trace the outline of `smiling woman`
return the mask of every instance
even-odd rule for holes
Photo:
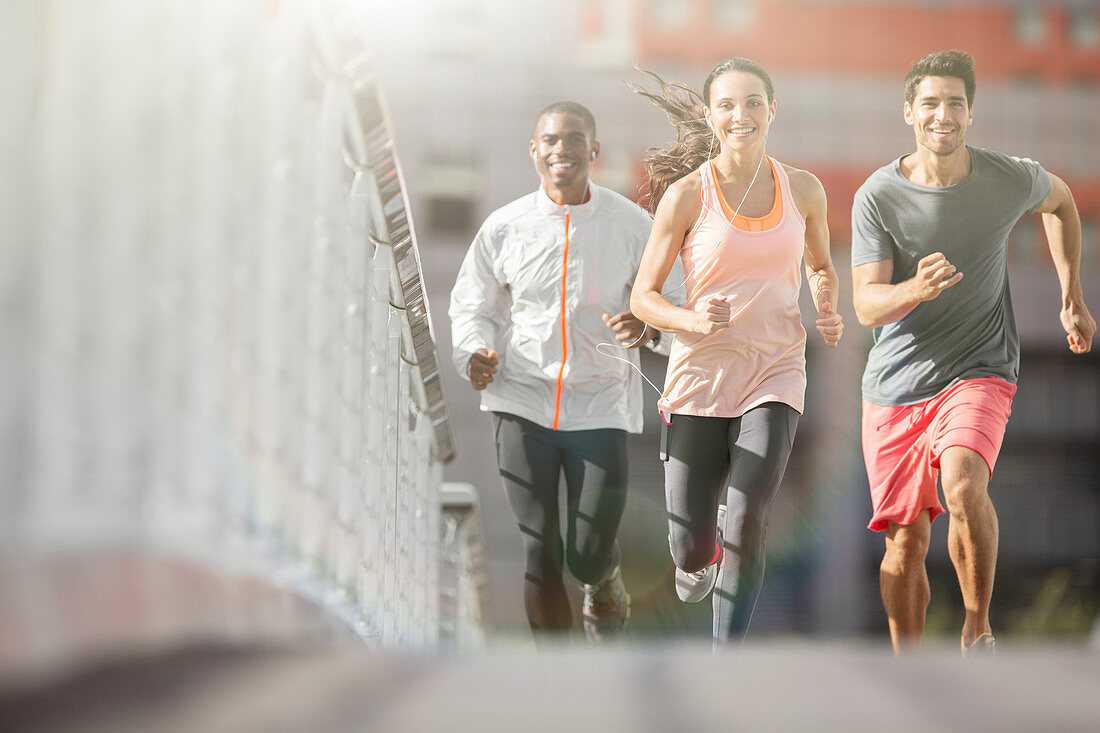
[[[647,98],[668,115],[676,128],[677,140],[671,144],[648,149],[643,157],[647,176],[647,190],[642,196],[652,214],[656,211],[657,203],[671,184],[695,170],[704,162],[712,158],[715,152],[716,132],[709,123],[712,89],[716,81],[735,72],[742,72],[758,79],[759,85],[754,91],[773,111],[767,122],[774,116],[774,89],[771,78],[763,68],[750,59],[736,57],[722,62],[713,68],[704,82],[702,94],[682,83],[668,83],[655,73],[646,71],[658,84],[658,93],[652,93],[637,85],[628,83],[631,90]]]
[[[718,64],[708,75],[701,94],[681,84],[669,85],[657,76],[659,94],[631,86],[666,112],[677,128],[677,142],[646,151],[650,210],[655,212],[654,225],[632,291],[631,310],[647,324],[675,334],[660,409],[668,414],[663,444],[670,547],[676,567],[676,591],[683,602],[696,603],[713,593],[713,637],[716,644],[736,640],[746,634],[763,577],[764,537],[768,510],[783,477],[805,395],[805,336],[798,305],[802,259],[818,312],[817,327],[827,346],[835,346],[844,328],[836,312],[837,278],[830,259],[824,188],[813,175],[768,158],[765,145],[777,106],[770,76],[750,59],[734,58]],[[674,307],[661,293],[676,258],[683,264],[686,308]]]

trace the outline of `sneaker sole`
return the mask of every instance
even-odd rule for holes
[[[708,567],[714,570],[707,572],[712,572],[713,576],[709,581],[701,586],[697,586],[687,587],[687,583],[682,583],[682,579],[685,574],[677,568],[675,582],[677,596],[682,602],[691,604],[698,603],[706,599],[712,592],[716,584],[717,576],[717,564]],[[699,587],[704,587],[707,589],[701,591]]]

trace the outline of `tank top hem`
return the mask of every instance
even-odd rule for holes
[[[756,399],[749,403],[745,407],[732,410],[726,410],[710,408],[700,408],[690,405],[683,405],[671,410],[662,400],[658,402],[658,409],[667,414],[676,414],[703,417],[730,418],[730,419],[742,417],[748,412],[767,403],[779,403],[789,406],[801,415],[804,411],[804,403],[796,400],[792,400],[784,396],[769,394]]]

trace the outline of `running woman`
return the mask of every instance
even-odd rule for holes
[[[885,553],[880,570],[880,586],[895,654],[919,644],[930,594],[925,565],[932,521],[944,511],[935,488],[938,473],[949,515],[948,550],[958,575],[966,612],[961,637],[963,654],[994,652],[989,614],[998,544],[998,522],[988,491],[1016,389],[1020,350],[1007,273],[1007,239],[1020,217],[1040,212],[1062,291],[1061,321],[1072,353],[1088,353],[1096,326],[1084,302],[1079,275],[1081,225],[1074,200],[1066,184],[1034,161],[965,145],[966,132],[973,119],[975,76],[972,57],[958,50],[932,53],[913,65],[905,80],[904,119],[915,131],[916,149],[874,172],[857,192],[854,203],[852,252],[854,303],[859,322],[875,331],[863,379],[862,441],[873,507],[869,529],[885,532]]]
[[[482,394],[481,409],[492,413],[499,468],[505,491],[517,518],[526,553],[524,595],[527,617],[537,639],[571,628],[572,615],[563,580],[563,563],[583,585],[582,623],[588,637],[596,642],[612,638],[626,626],[630,613],[629,598],[622,582],[617,534],[627,495],[627,434],[642,431],[642,390],[636,350],[620,361],[597,353],[597,345],[615,340],[627,347],[646,345],[658,351],[660,335],[628,311],[629,293],[652,222],[637,204],[589,181],[589,168],[600,152],[591,111],[576,102],[559,102],[546,107],[537,117],[530,153],[541,180],[541,188],[493,212],[477,233],[457,276],[450,303],[454,364]],[[559,525],[559,481],[564,476],[567,494],[564,544]]]
[[[700,602],[717,586],[713,599],[713,637],[716,644],[744,638],[762,582],[768,508],[783,478],[805,396],[805,335],[798,304],[803,261],[817,312],[817,328],[827,345],[835,348],[844,328],[836,309],[838,279],[830,258],[825,191],[815,176],[767,157],[764,145],[777,108],[771,78],[758,64],[742,57],[719,63],[706,78],[701,95],[682,85],[671,86],[655,76],[661,88],[656,95],[634,88],[666,112],[677,127],[677,143],[646,152],[650,207],[656,217],[631,296],[631,311],[648,324],[675,335],[659,409],[668,414],[663,452],[670,545],[676,569],[676,588],[682,601]],[[686,308],[673,305],[661,293],[677,258],[683,263]]]

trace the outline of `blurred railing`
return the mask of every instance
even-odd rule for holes
[[[17,169],[29,185],[26,207],[3,225],[18,246],[3,256],[14,361],[4,382],[5,435],[11,436],[0,496],[5,550],[20,551],[135,543],[199,556],[217,566],[239,563],[241,552],[269,558],[268,568],[297,565],[321,601],[383,647],[424,648],[479,639],[480,614],[441,611],[440,566],[478,573],[476,497],[448,504],[452,517],[444,522],[440,491],[442,465],[454,455],[454,438],[442,387],[404,182],[381,90],[356,28],[368,20],[353,4],[297,2],[246,3],[53,0],[9,5],[0,17],[26,33],[39,64],[18,81],[17,98],[29,103],[24,132],[30,144]],[[464,576],[460,583],[481,593],[482,581]]]

